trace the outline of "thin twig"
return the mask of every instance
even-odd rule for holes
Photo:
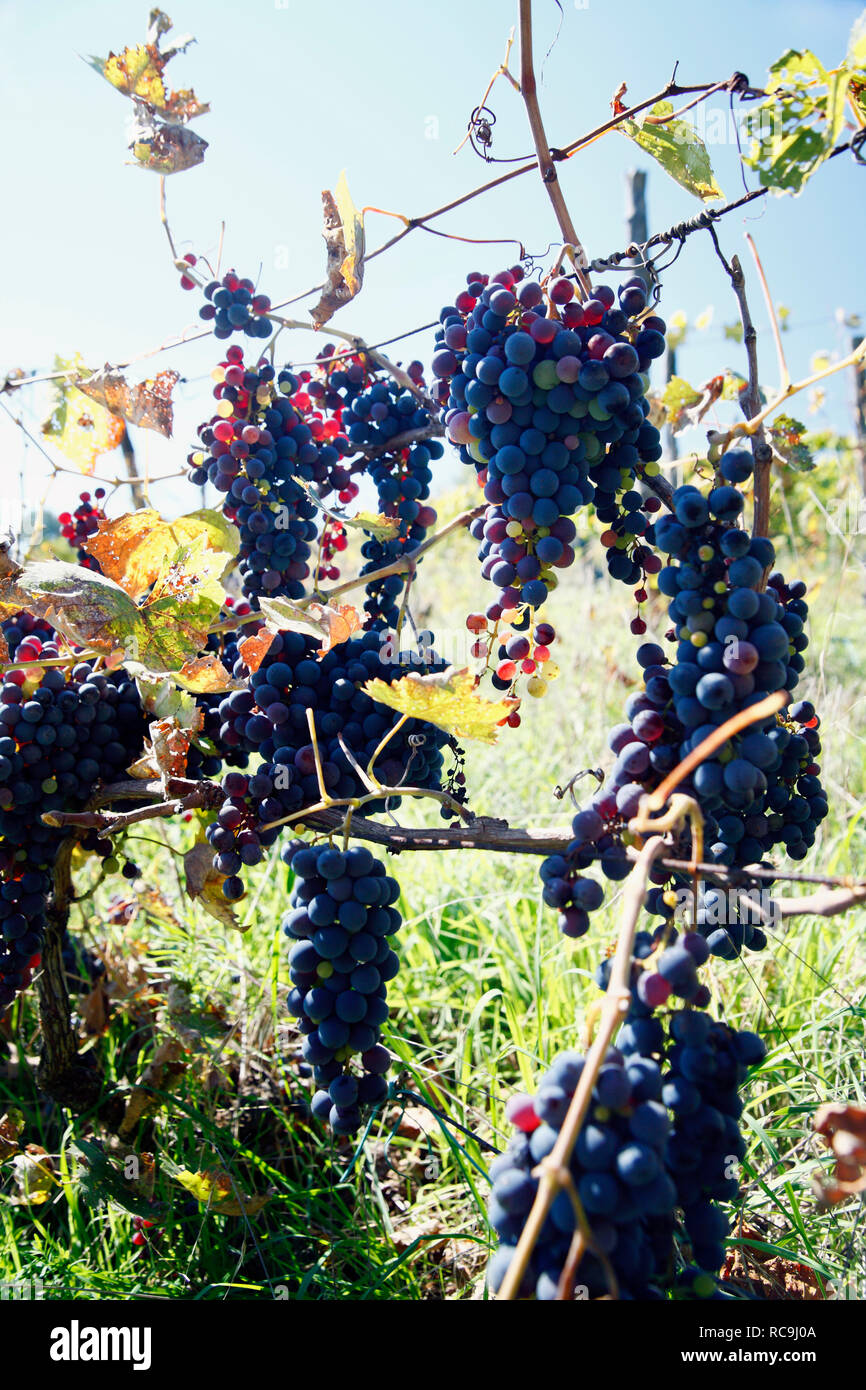
[[[511,51],[514,41],[515,31],[513,26],[506,43],[505,54],[503,60],[490,79],[483,95],[475,110],[480,112],[486,105],[487,99],[493,87],[500,76],[505,76],[516,92],[520,93],[520,85],[509,71],[508,65]],[[471,137],[472,131],[472,126],[470,121],[466,134],[451,154],[456,155],[463,147]]]
[[[512,1300],[518,1295],[523,1278],[553,1202],[564,1185],[563,1175],[568,1173],[572,1153],[591,1101],[594,1085],[611,1043],[626,1015],[630,1002],[630,972],[635,931],[643,905],[648,875],[654,861],[664,850],[664,839],[654,836],[645,845],[624,886],[622,911],[616,949],[600,1016],[598,1032],[587,1054],[581,1075],[553,1149],[538,1167],[539,1177],[537,1194],[498,1294],[498,1300]]]
[[[789,387],[791,379],[781,340],[777,314],[773,303],[765,273],[753,238],[750,233],[746,233],[745,238],[753,256],[761,285],[771,324],[777,355],[780,379],[780,391],[785,392]]]

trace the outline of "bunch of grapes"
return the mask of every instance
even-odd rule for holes
[[[685,1229],[693,1250],[694,1262],[706,1271],[717,1272],[724,1260],[723,1240],[729,1229],[728,1216],[716,1203],[736,1201],[740,1187],[735,1173],[747,1150],[738,1123],[744,1107],[738,1093],[749,1068],[763,1061],[766,1051],[762,1041],[754,1032],[734,1029],[705,1015],[682,1010],[671,1016],[662,1099],[675,1116],[667,1151],[667,1166],[677,1187],[677,1205],[682,1209]]]
[[[674,493],[675,514],[654,523],[655,543],[679,560],[659,572],[659,588],[671,599],[672,637],[677,643],[675,663],[670,665],[661,646],[645,642],[638,651],[645,687],[628,698],[625,722],[613,728],[608,742],[617,759],[604,784],[580,810],[573,820],[574,839],[566,855],[551,856],[541,865],[545,902],[560,909],[560,926],[567,935],[582,935],[589,926],[589,914],[603,899],[602,885],[582,872],[597,860],[604,875],[615,880],[629,873],[622,837],[645,792],[655,789],[667,774],[729,717],[784,686],[790,691],[797,683],[806,644],[804,586],[772,573],[765,592],[759,586],[774,557],[772,545],[734,525],[744,501],[735,487],[722,484],[705,497],[691,486]],[[759,863],[778,844],[794,859],[803,859],[829,806],[819,779],[819,722],[812,705],[804,700],[732,737],[681,784],[702,806],[707,861],[728,867]],[[767,946],[766,932],[733,909],[727,896],[712,888],[704,891],[698,904],[697,926],[707,935],[712,953],[728,958]],[[686,882],[656,867],[647,899],[648,910],[670,917],[672,886]],[[742,476],[750,455],[723,455],[720,468]]]
[[[315,640],[294,631],[278,633],[258,670],[249,675],[248,687],[229,693],[220,703],[220,745],[259,755],[262,761],[252,775],[230,771],[222,781],[227,799],[207,835],[216,852],[215,868],[227,877],[222,890],[230,900],[243,895],[240,867],[260,862],[263,848],[275,843],[281,828],[268,826],[320,801],[315,749],[310,736],[308,710],[313,715],[324,787],[333,798],[350,798],[368,792],[352,761],[364,768],[401,716],[369,697],[361,687],[375,677],[390,682],[403,676],[408,668],[399,654],[391,658],[379,632],[370,632],[336,646],[318,660]],[[372,771],[384,786],[440,787],[446,734],[429,723],[409,719],[386,744]],[[429,661],[412,669],[425,671],[442,669],[442,663],[430,656]],[[238,678],[248,674],[240,658],[233,671]],[[368,803],[369,812],[384,808],[384,800]],[[389,804],[399,806],[399,796]]]
[[[380,1041],[381,1027],[388,1018],[387,983],[396,976],[399,961],[389,942],[403,922],[396,905],[401,887],[365,847],[356,845],[343,852],[328,846],[316,848],[295,841],[282,852],[295,876],[291,910],[283,917],[283,932],[294,941],[289,957],[292,985],[287,1004],[304,1036],[301,1055],[312,1067],[317,1088],[311,1110],[338,1135],[354,1134],[362,1123],[362,1109],[379,1102],[388,1094],[385,1076],[392,1058]],[[360,1076],[350,1067],[353,1057],[360,1061]]]
[[[339,403],[334,414],[353,448],[379,450],[364,470],[376,487],[379,512],[399,523],[396,535],[385,538],[370,533],[361,548],[366,562],[360,574],[376,571],[419,545],[436,520],[436,512],[428,502],[432,472],[430,464],[443,456],[443,446],[436,438],[394,447],[394,442],[407,434],[426,430],[431,424],[431,415],[415,394],[390,377],[383,379],[370,378],[359,362],[348,370],[331,369],[328,380],[332,390],[339,386]],[[405,575],[392,575],[369,583],[365,605],[368,627],[394,627],[399,620],[398,600],[407,582]],[[417,388],[424,389],[423,370],[419,362],[411,362],[406,372]]]
[[[447,393],[446,429],[465,463],[474,464],[488,502],[481,547],[482,572],[500,591],[487,613],[493,617],[522,603],[536,610],[556,583],[555,571],[573,563],[575,528],[570,518],[584,504],[609,509],[620,495],[632,491],[636,476],[654,476],[661,453],[658,431],[647,422],[647,369],[665,351],[664,321],[647,313],[645,286],[637,277],[625,282],[617,296],[607,286],[599,286],[590,300],[578,304],[569,279],[553,282],[546,301],[543,287],[516,267],[491,278],[473,273],[454,304],[443,309],[433,368]],[[636,541],[628,558],[630,580],[640,579],[652,550]]]
[[[68,671],[52,665],[7,670],[0,687],[0,1009],[5,1009],[27,982],[39,959],[55,857],[66,832],[43,823],[43,813],[81,809],[99,783],[114,780],[142,749],[145,727],[136,685],[122,674],[106,676],[84,661]],[[25,662],[58,657],[58,646],[31,633],[16,642],[16,659]],[[21,618],[4,625],[4,635],[21,631]]]
[[[717,1203],[735,1201],[739,1188],[735,1172],[746,1151],[738,1123],[743,1107],[737,1093],[750,1067],[762,1061],[765,1049],[756,1034],[736,1031],[687,1006],[655,1017],[642,1000],[641,981],[651,958],[677,974],[675,956],[684,946],[664,947],[656,935],[636,934],[631,971],[631,1003],[625,1023],[599,1071],[568,1169],[591,1233],[576,1276],[592,1298],[660,1299],[671,1286],[701,1297],[721,1297],[716,1277],[722,1264],[729,1218]],[[513,1095],[505,1111],[518,1132],[491,1166],[492,1189],[488,1215],[500,1242],[487,1271],[492,1290],[499,1290],[538,1190],[535,1167],[552,1152],[586,1062],[582,1054],[567,1052],[558,1056],[541,1080],[536,1096]],[[568,1190],[561,1191],[553,1203],[519,1290],[521,1298],[556,1299],[576,1225],[575,1205]],[[706,960],[706,943],[693,932],[681,939],[701,947],[690,965]],[[685,1245],[691,1246],[691,1264],[676,1270],[676,1257]],[[611,962],[605,961],[596,976],[602,988],[607,988]],[[678,997],[687,996],[686,973],[680,963]]]
[[[342,435],[324,443],[305,420],[303,410],[291,398],[299,394],[299,380],[285,369],[278,373],[270,363],[260,362],[255,369],[245,367],[241,348],[229,347],[214,393],[218,400],[217,415],[198,429],[202,448],[188,457],[190,481],[199,486],[208,482],[225,495],[224,514],[240,531],[239,565],[245,595],[256,608],[260,595],[301,598],[310,572],[310,542],[316,537],[316,506],[299,480],[321,484],[350,446]]]
[[[207,301],[199,311],[200,318],[207,322],[213,322],[213,330],[215,338],[222,339],[230,337],[233,332],[242,332],[253,338],[269,338],[271,331],[271,324],[267,316],[272,304],[267,295],[256,294],[253,280],[238,277],[234,270],[229,270],[221,281],[213,280],[206,285],[204,292]],[[195,283],[187,277],[181,281],[184,288],[193,288]],[[189,257],[190,265],[195,263],[194,258]]]
[[[101,503],[105,496],[105,489],[100,487],[92,493],[85,491],[80,494],[79,505],[73,512],[59,513],[58,520],[63,537],[72,545],[77,547],[78,563],[84,567],[101,573],[101,568],[97,560],[88,554],[84,547],[87,540],[97,532],[99,524],[106,517]]]

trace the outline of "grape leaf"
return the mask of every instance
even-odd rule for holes
[[[162,47],[161,38],[172,26],[169,17],[157,9],[151,16],[151,22],[145,43],[127,47],[118,54],[110,52],[107,59],[91,56],[86,62],[122,94],[144,104],[159,115],[180,122],[186,122],[209,111],[208,104],[200,102],[193,90],[168,91],[164,79],[165,67],[172,57],[186,50],[195,40],[190,34],[175,39],[168,47]]]
[[[661,402],[665,411],[666,419],[675,433],[692,422],[686,416],[687,410],[701,400],[701,394],[682,377],[672,376],[668,381],[661,396]]]
[[[52,1198],[59,1181],[54,1174],[54,1162],[43,1147],[30,1143],[23,1152],[13,1156],[11,1164],[18,1195],[5,1197],[6,1202],[14,1206],[32,1206],[44,1204]]]
[[[174,718],[179,726],[196,731],[201,728],[203,716],[192,694],[179,689],[171,678],[148,671],[138,663],[131,662],[126,665],[127,673],[134,677],[144,711],[157,719]]]
[[[42,426],[42,433],[87,476],[94,472],[97,457],[116,448],[123,437],[125,425],[102,406],[91,401],[70,376],[65,376],[55,382],[51,413]],[[54,370],[58,372],[75,372],[77,376],[89,375],[80,356],[68,360],[55,355]]]
[[[321,327],[328,322],[335,312],[359,294],[362,285],[365,239],[363,213],[357,210],[351,198],[344,170],[338,181],[335,197],[329,190],[323,190],[324,228],[323,232],[327,254],[325,287],[318,303],[310,312],[315,326]]]
[[[266,628],[261,631],[250,635],[238,642],[238,651],[241,659],[251,674],[258,670],[264,658],[272,645],[275,634]]]
[[[100,522],[97,533],[87,540],[85,548],[99,563],[104,574],[118,583],[132,598],[138,598],[148,590],[163,569],[166,555],[202,535],[209,549],[225,554],[226,563],[237,554],[239,547],[239,534],[236,527],[225,520],[221,512],[210,510],[197,511],[172,521],[164,521],[155,510],[147,509]]]
[[[135,1179],[128,1177],[124,1171],[113,1163],[100,1144],[93,1140],[76,1139],[72,1147],[80,1161],[75,1176],[77,1191],[87,1204],[94,1207],[112,1205],[147,1220],[159,1220],[165,1207],[155,1204],[142,1194]],[[150,1166],[143,1162],[144,1155],[137,1155],[137,1170],[144,1166],[146,1178],[150,1173]]]
[[[810,50],[788,50],[770,69],[766,89],[769,98],[752,109],[746,117],[745,129],[752,142],[749,153],[743,156],[743,162],[758,173],[759,182],[775,195],[798,194],[817,169],[827,158],[842,133],[851,71],[844,66],[829,73]]]
[[[205,912],[224,927],[243,932],[249,928],[239,922],[230,903],[223,894],[222,888],[225,878],[214,867],[214,851],[205,841],[199,841],[184,856],[184,866],[186,890],[190,897],[199,903]]]
[[[807,433],[805,425],[790,416],[780,415],[768,427],[768,435],[775,452],[794,470],[802,472],[812,471],[816,465],[810,448],[803,438]]]
[[[25,1128],[25,1122],[23,1114],[20,1110],[13,1108],[3,1114],[0,1118],[0,1163],[4,1162],[19,1152],[19,1139]]]
[[[362,689],[373,699],[399,712],[431,723],[456,737],[496,743],[497,729],[519,704],[519,700],[509,697],[492,702],[476,694],[476,680],[466,669],[458,670],[451,667],[443,672],[426,675],[409,674],[390,684],[378,678],[366,682]]]
[[[35,616],[45,618],[72,643],[108,652],[122,648],[140,626],[139,610],[127,594],[113,581],[94,571],[59,561],[35,561],[27,564],[15,575],[0,583],[0,613],[7,617],[23,608]]]
[[[185,660],[179,671],[173,672],[172,679],[187,690],[201,694],[214,694],[244,688],[245,682],[233,678],[215,653],[205,653]]]
[[[666,120],[660,125],[656,119],[670,117],[675,109],[670,101],[660,101],[653,106],[648,116],[639,123],[625,120],[619,128],[642,149],[659,163],[671,177],[690,193],[704,201],[722,198],[723,194],[715,179],[705,144],[692,125],[680,119]]]
[[[57,561],[34,561],[0,584],[0,614],[9,615],[24,608],[37,617],[43,617],[72,643],[105,653],[114,665],[123,660],[136,661],[155,673],[179,672],[186,662],[200,654],[225,598],[216,576],[224,567],[225,554],[207,550],[202,536],[191,545],[179,549],[166,560],[151,596],[139,607],[117,583],[95,571]]]
[[[260,598],[260,608],[268,630],[275,633],[285,630],[308,632],[320,639],[319,659],[333,647],[345,642],[355,633],[361,630],[361,622],[357,611],[350,605],[333,606],[311,601],[304,609],[283,598]]]
[[[229,1173],[221,1169],[213,1169],[196,1172],[180,1169],[173,1174],[174,1178],[204,1206],[213,1214],[227,1216],[253,1216],[263,1209],[270,1199],[269,1194],[250,1196],[241,1192]]]
[[[727,401],[740,401],[742,393],[748,386],[747,380],[740,374],[729,368],[724,373],[724,382],[720,399]],[[759,390],[759,403],[764,404],[763,392]]]
[[[313,502],[317,506],[329,517],[339,521],[344,527],[361,529],[380,540],[390,540],[398,535],[402,525],[400,517],[389,517],[379,513],[361,512],[349,517],[345,512],[326,503],[311,483],[299,477],[294,477],[293,481],[303,488]]]
[[[80,391],[106,408],[113,415],[140,427],[154,430],[171,439],[173,426],[172,391],[179,378],[179,373],[173,370],[163,370],[153,379],[130,386],[122,375],[107,370],[77,381]]]
[[[667,321],[666,343],[672,351],[682,344],[688,334],[688,320],[686,314],[681,310],[676,310]]]
[[[209,143],[187,126],[157,121],[150,116],[146,109],[136,109],[128,133],[128,146],[137,165],[142,168],[165,176],[197,166],[203,162]]]

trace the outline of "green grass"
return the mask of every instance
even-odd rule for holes
[[[197,825],[149,822],[126,845],[144,871],[131,923],[110,901],[126,884],[100,885],[73,912],[73,926],[85,941],[108,953],[112,1006],[108,1030],[95,1043],[108,1078],[126,1099],[158,1051],[173,1043],[182,1069],[171,1086],[163,1073],[150,1078],[158,1102],[124,1147],[94,1115],[71,1116],[41,1097],[34,1083],[37,1037],[32,1000],[17,1005],[0,1046],[0,1113],[14,1105],[25,1115],[22,1142],[43,1147],[53,1168],[42,1203],[23,1201],[13,1165],[0,1169],[0,1280],[39,1279],[45,1298],[316,1299],[447,1299],[479,1297],[489,1234],[484,1217],[486,1144],[505,1142],[504,1103],[514,1086],[532,1086],[538,1068],[561,1048],[582,1042],[586,1007],[597,998],[592,969],[616,935],[618,895],[596,915],[588,939],[567,943],[541,904],[534,858],[474,853],[404,854],[391,864],[403,887],[402,971],[391,987],[393,1010],[388,1040],[397,1058],[398,1101],[377,1115],[362,1146],[332,1141],[304,1117],[309,1084],[298,1074],[297,1043],[284,1010],[285,964],[278,922],[287,902],[286,871],[276,856],[250,876],[251,895],[239,908],[247,933],[227,932],[182,895],[179,852],[192,844]],[[828,1161],[811,1128],[815,1109],[826,1100],[863,1100],[864,912],[836,918],[797,918],[762,955],[713,967],[714,1009],[736,1025],[756,1028],[770,1049],[746,1092],[741,1255],[796,1260],[839,1289],[865,1286],[857,1199],[821,1213],[812,1194],[812,1174]],[[473,810],[521,824],[565,824],[569,811],[552,788],[604,758],[605,733],[635,681],[626,590],[596,581],[580,564],[568,572],[550,607],[559,632],[559,677],[545,700],[524,703],[522,728],[505,733],[497,750],[473,747],[466,762]],[[863,723],[862,569],[829,558],[814,600],[809,672],[800,692],[816,700],[822,717],[823,773],[832,807],[814,850],[798,869],[864,876],[866,752]],[[480,596],[469,547],[427,557],[418,586],[418,623],[457,631]],[[267,1199],[256,1214],[217,1214],[190,1194],[177,1175],[219,1169],[234,1192]],[[133,1218],[117,1200],[153,1203],[156,1235],[147,1246],[133,1246]],[[96,1138],[105,1155],[84,1183],[75,1145]],[[150,1167],[151,1185],[121,1176],[131,1154]],[[399,815],[435,825],[436,810],[414,804]],[[78,887],[93,886],[93,866],[82,866]],[[662,631],[659,611],[650,610],[650,631]]]

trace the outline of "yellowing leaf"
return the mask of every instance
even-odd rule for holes
[[[688,381],[678,376],[672,376],[667,383],[661,397],[666,419],[674,432],[690,423],[686,411],[700,401],[701,395]]]
[[[24,1130],[25,1122],[22,1112],[17,1109],[12,1109],[0,1116],[0,1164],[15,1155],[19,1150],[19,1139]]]
[[[819,351],[813,354],[810,363],[810,372],[814,374],[828,370],[831,365],[832,360],[830,354],[825,351]]]
[[[165,90],[157,55],[145,45],[141,44],[131,48],[126,48],[119,54],[110,53],[106,60],[92,59],[91,63],[109,83],[124,95],[136,97],[157,108],[163,107],[165,97]]]
[[[670,101],[662,101],[655,104],[640,124],[630,121],[623,122],[620,129],[642,149],[661,164],[668,174],[689,192],[705,201],[722,198],[723,194],[714,177],[710,159],[703,141],[693,126],[682,119],[668,119],[673,115],[674,107]]]
[[[380,540],[392,539],[400,534],[402,523],[400,518],[386,516],[380,513],[374,513],[361,512],[350,518],[341,517],[340,519],[346,525],[360,528]]]
[[[273,642],[275,634],[266,628],[245,638],[238,642],[238,650],[241,658],[251,674],[258,670]]]
[[[293,480],[305,490],[313,502],[329,517],[339,521],[345,527],[361,529],[381,540],[389,540],[399,535],[403,525],[399,517],[390,517],[380,513],[360,512],[351,517],[339,509],[325,503],[316,488],[306,480],[297,477]]]
[[[181,549],[168,559],[151,596],[139,607],[117,583],[98,572],[59,561],[32,561],[11,577],[0,582],[0,616],[10,616],[23,608],[37,617],[43,617],[74,644],[105,653],[111,666],[123,661],[137,662],[154,673],[179,672],[184,663],[197,656],[205,646],[208,632],[218,616],[225,596],[214,572],[223,571],[225,554],[206,550],[202,537],[192,545]]]
[[[509,697],[493,702],[477,695],[475,678],[465,669],[460,670],[450,667],[445,672],[421,676],[410,674],[390,684],[378,678],[366,682],[362,689],[373,699],[399,712],[431,723],[460,739],[474,739],[488,743],[496,743],[497,729],[519,704],[519,700]]]
[[[74,384],[72,377],[63,377],[55,383],[51,414],[42,426],[42,433],[87,476],[94,472],[96,460],[101,454],[109,452],[118,446],[124,434],[124,423],[100,405],[93,402]],[[54,358],[54,369],[59,372],[75,372],[85,376],[89,373],[77,354],[73,359]]]
[[[32,1206],[43,1204],[51,1199],[58,1184],[58,1179],[54,1176],[52,1159],[40,1145],[27,1145],[25,1152],[17,1154],[12,1160],[11,1165],[18,1195],[5,1199],[13,1205]]]
[[[186,689],[201,694],[215,694],[243,688],[244,682],[235,680],[226,669],[216,654],[206,653],[185,661],[179,671],[173,673],[173,680]]]
[[[162,370],[154,379],[130,385],[121,374],[102,371],[78,382],[80,390],[87,396],[103,405],[113,415],[137,426],[154,430],[167,438],[171,438],[173,425],[172,392],[180,374],[173,370]]]
[[[228,1216],[253,1216],[263,1209],[269,1200],[269,1195],[251,1196],[240,1192],[229,1173],[221,1169],[199,1171],[179,1170],[173,1175],[177,1181],[213,1214]]]
[[[145,509],[100,523],[97,533],[87,540],[86,549],[99,563],[104,574],[118,583],[132,598],[138,598],[148,590],[164,568],[166,555],[174,553],[179,546],[187,545],[203,536],[207,548],[224,553],[226,562],[237,554],[239,547],[239,535],[236,527],[225,520],[220,512],[209,510],[198,511],[169,522],[162,520],[156,511]]]
[[[283,598],[260,598],[260,608],[268,629],[275,633],[285,630],[310,632],[320,639],[319,659],[332,648],[344,642],[361,629],[361,620],[356,610],[350,605],[330,606],[311,601],[304,609]]]
[[[318,303],[310,312],[316,327],[322,327],[340,307],[352,300],[360,292],[363,276],[363,261],[365,245],[363,216],[353,204],[343,171],[338,182],[336,197],[325,189],[322,194],[324,213],[324,237],[327,253],[325,288]]]
[[[161,45],[162,36],[171,28],[171,21],[160,11],[154,9],[145,43],[127,47],[120,54],[110,53],[107,59],[91,57],[88,64],[122,94],[135,100],[161,116],[184,122],[206,113],[210,106],[199,101],[192,90],[167,91],[163,74],[168,61],[195,41],[192,36],[183,36],[164,49]]]
[[[713,306],[710,306],[695,318],[695,327],[700,331],[706,330],[712,322],[714,313]]]
[[[222,893],[222,885],[226,877],[219,874],[213,866],[213,850],[208,844],[199,842],[184,857],[186,887],[189,896],[200,904],[204,911],[221,925],[232,930],[246,931],[247,927],[240,924],[229,901]]]

